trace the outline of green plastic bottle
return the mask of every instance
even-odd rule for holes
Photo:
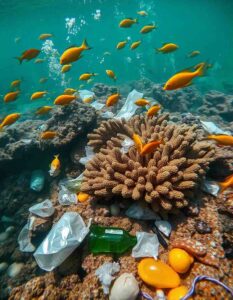
[[[131,236],[128,232],[123,229],[114,227],[103,227],[96,225],[92,225],[90,228],[89,242],[89,246],[90,250],[93,254],[104,253],[111,253],[120,255],[122,254],[133,247],[137,242],[137,238],[133,236]]]

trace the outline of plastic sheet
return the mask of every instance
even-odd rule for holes
[[[65,187],[66,186],[61,185],[60,188],[60,190],[58,196],[58,202],[63,206],[71,205],[73,204],[77,204],[77,197],[76,193],[71,192],[70,190]]]
[[[81,158],[79,161],[80,163],[84,165],[93,158],[95,154],[92,147],[88,146],[85,147],[85,152],[86,156]]]
[[[121,144],[121,146],[122,146],[120,150],[122,154],[128,153],[130,147],[134,145],[134,142],[131,138],[127,137],[126,137]]]
[[[143,97],[143,93],[141,93],[137,91],[135,89],[129,93],[127,98],[123,106],[120,110],[116,115],[115,118],[117,119],[124,118],[127,120],[131,118],[135,113],[138,107],[134,102],[138,99]]]
[[[41,170],[36,170],[32,172],[30,183],[30,188],[35,191],[39,192],[43,189],[45,180],[45,175],[43,171]]]
[[[81,99],[84,100],[88,98],[93,97],[95,96],[94,92],[87,90],[79,90],[78,92]]]
[[[218,134],[231,135],[231,132],[229,131],[225,131],[218,127],[215,123],[211,122],[204,121],[200,121],[204,130],[211,134]]]
[[[29,212],[30,212],[38,216],[43,218],[44,217],[49,217],[53,214],[55,210],[52,203],[49,199],[47,199],[42,202],[37,204],[36,204],[29,208]]]
[[[203,191],[214,196],[217,196],[219,191],[220,191],[220,187],[219,186],[215,181],[211,181],[205,180],[202,185],[201,188]]]
[[[39,246],[34,254],[36,260],[41,269],[48,271],[52,270],[61,264],[81,243],[89,232],[89,228],[85,224],[81,216],[76,212],[66,212],[60,219],[52,228],[46,237],[43,241]]]
[[[81,173],[77,178],[71,179],[64,179],[59,182],[59,186],[62,187],[60,186],[65,186],[67,189],[76,193],[79,192],[80,188],[83,178],[83,173]]]
[[[114,116],[114,114],[110,111],[106,111],[102,113],[101,116],[101,117],[107,119],[115,117]]]
[[[90,103],[90,107],[91,106],[97,110],[101,110],[105,105],[104,103],[100,103],[97,101],[93,101],[95,102]]]
[[[172,229],[171,224],[167,221],[163,220],[159,220],[155,222],[155,224],[159,231],[163,233],[166,237],[169,237]]]
[[[23,252],[33,252],[35,251],[35,247],[34,246],[31,242],[31,232],[33,228],[33,224],[35,219],[35,217],[31,217],[28,221],[27,223],[22,229],[19,234],[18,238],[19,250]]]
[[[137,232],[136,235],[137,239],[137,243],[132,250],[132,256],[136,258],[145,257],[152,257],[156,259],[157,259],[158,255],[159,246],[159,242],[156,234],[144,232]]]
[[[95,274],[99,279],[103,287],[103,290],[105,294],[109,294],[109,288],[111,284],[112,280],[116,277],[111,276],[120,271],[120,266],[118,263],[112,262],[114,263],[105,263],[98,268],[95,272]]]
[[[150,209],[146,206],[142,206],[142,205],[138,203],[134,203],[126,210],[125,214],[130,218],[142,220],[160,220],[160,217]]]

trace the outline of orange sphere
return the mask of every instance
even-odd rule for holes
[[[189,269],[194,260],[193,257],[188,254],[185,250],[177,248],[174,248],[169,252],[168,259],[170,265],[176,272],[181,273],[186,273]]]

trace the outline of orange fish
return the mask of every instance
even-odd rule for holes
[[[139,153],[143,156],[147,154],[149,154],[155,151],[155,149],[163,142],[159,141],[153,141],[151,142],[150,142],[144,145],[143,146],[141,152]]]
[[[140,99],[139,99],[134,102],[137,106],[141,106],[142,107],[148,105],[150,105],[150,102],[147,100],[142,98]]]
[[[61,164],[59,159],[59,155],[55,155],[53,161],[51,163],[49,172],[50,176],[54,177],[58,176],[60,172]]]
[[[51,139],[56,138],[54,137],[58,134],[54,131],[46,131],[41,133],[40,138],[43,139],[48,140],[46,139]]]
[[[112,70],[106,70],[106,74],[111,78],[115,80],[117,79],[116,75],[115,74]]]
[[[161,106],[157,104],[155,105],[154,105],[148,109],[147,114],[148,117],[151,117],[155,115],[161,108]]]
[[[78,201],[81,202],[85,202],[90,199],[90,195],[86,193],[82,192],[79,192],[77,195]]]
[[[37,115],[43,115],[47,113],[52,110],[52,107],[50,106],[44,106],[39,108],[38,108],[36,112]]]
[[[38,56],[41,51],[37,49],[31,48],[33,49],[29,49],[25,51],[24,51],[20,57],[16,57],[16,59],[18,59],[20,63],[20,64],[24,61],[22,60],[27,60],[27,61],[31,60],[36,57]]]
[[[233,136],[223,135],[210,135],[206,138],[211,139],[212,139],[216,141],[218,143],[216,144],[227,146],[233,146]]]
[[[119,27],[129,28],[130,27],[134,24],[138,22],[137,19],[127,18],[125,19],[124,19],[119,23]]]
[[[83,99],[83,103],[91,103],[93,100],[94,99],[92,95],[91,97],[90,97]]]
[[[75,61],[76,61],[81,58],[81,55],[84,50],[88,50],[92,48],[90,47],[89,47],[86,41],[87,40],[84,40],[81,46],[76,46],[70,47],[64,51],[60,58],[60,64],[62,65],[69,64]]]
[[[106,102],[106,106],[108,107],[112,106],[117,103],[120,98],[120,94],[118,93],[114,94],[113,94],[108,97]]]
[[[47,91],[40,91],[38,92],[34,92],[31,96],[31,100],[33,100],[41,98],[46,94],[47,94]]]
[[[220,189],[221,187],[221,192],[222,192],[227,189],[231,187],[232,189],[233,185],[233,175],[231,175],[227,177],[224,181],[219,183]]]
[[[43,83],[47,82],[48,78],[40,78],[39,81],[39,83]]]
[[[19,95],[20,91],[14,91],[16,92],[11,92],[7,93],[4,97],[4,102],[7,102],[5,103],[15,101]]]
[[[71,102],[77,98],[75,95],[64,95],[64,94],[59,96],[55,99],[54,104],[57,105],[67,105],[71,103],[69,102]]]
[[[11,87],[19,87],[21,83],[21,80],[15,80],[11,82]]]
[[[20,118],[21,114],[17,113],[12,113],[14,114],[11,114],[5,117],[1,124],[0,125],[0,131],[4,128],[2,127],[8,126],[14,123]]]
[[[139,153],[141,153],[143,145],[142,141],[139,135],[135,134],[133,134],[133,139],[136,147]]]

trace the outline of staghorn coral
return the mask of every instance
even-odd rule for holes
[[[148,119],[145,115],[138,115],[132,118],[128,121],[124,120],[114,120],[104,121],[93,133],[88,135],[89,141],[89,146],[92,146],[96,152],[100,151],[87,163],[81,190],[95,197],[111,198],[115,195],[120,195],[124,198],[131,198],[135,200],[145,199],[145,201],[151,203],[154,210],[157,211],[162,210],[169,211],[187,206],[189,199],[193,194],[194,189],[206,172],[208,166],[214,155],[214,150],[209,142],[197,140],[196,126],[178,125],[168,123],[168,114],[164,114],[157,118]],[[142,157],[138,152],[135,146],[132,146],[127,153],[121,153],[121,143],[127,137],[132,138],[133,133],[139,134],[144,144],[154,140],[162,140],[163,142],[154,152]]]

